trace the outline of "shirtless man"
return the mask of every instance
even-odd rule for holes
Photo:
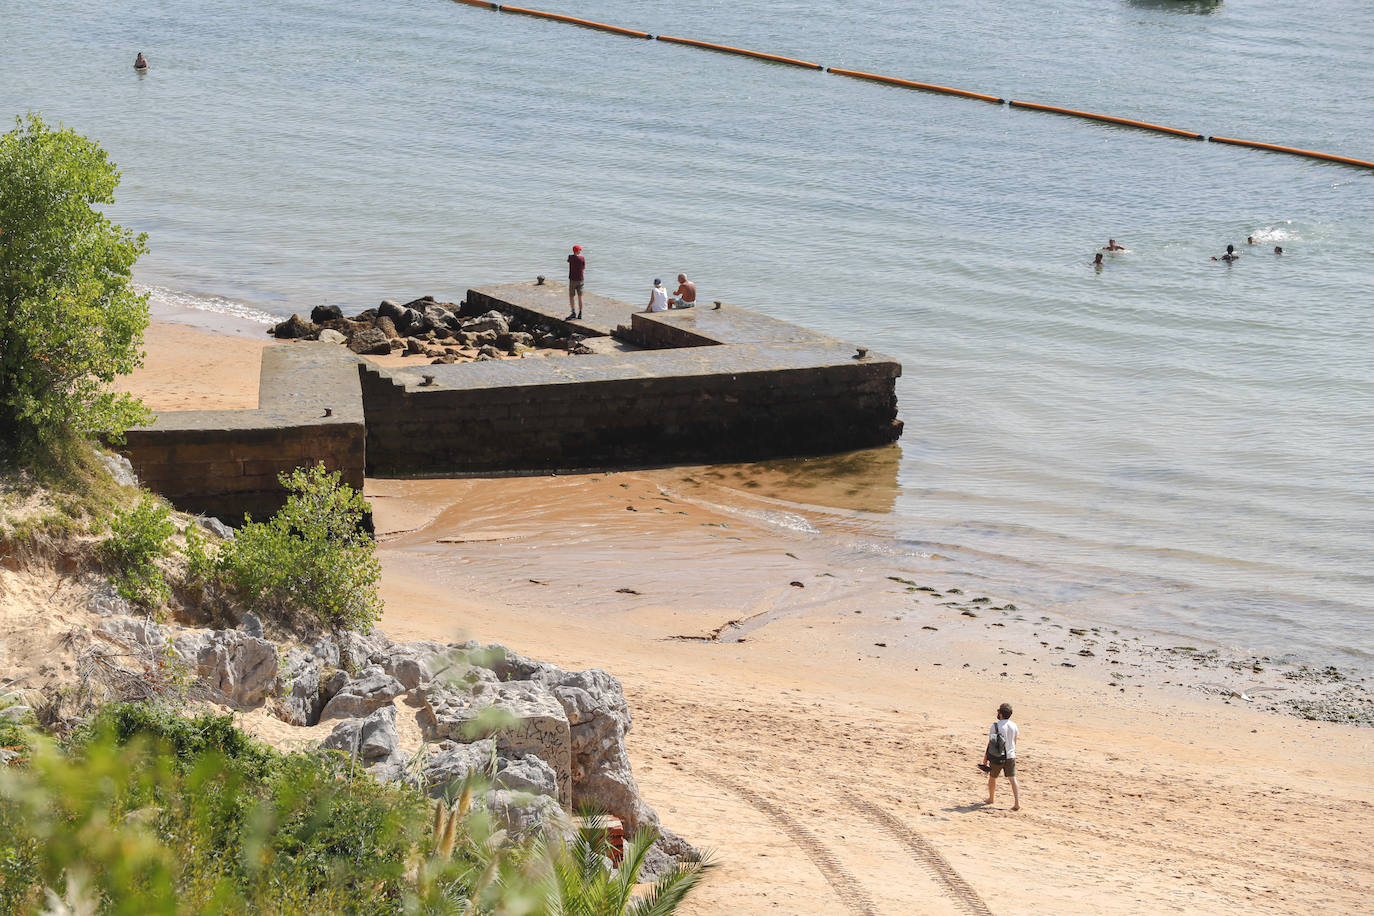
[[[1096,267],[1100,270],[1104,265],[1103,256],[1100,251],[1094,255],[1095,257],[1092,265]]]
[[[680,273],[678,276],[679,286],[672,296],[676,298],[669,298],[669,307],[679,309],[690,308],[694,306],[697,294],[696,284],[688,280],[685,275]]]
[[[1126,250],[1125,247],[1116,243],[1115,239],[1109,239],[1109,244],[1101,249],[1104,251],[1119,251]]]

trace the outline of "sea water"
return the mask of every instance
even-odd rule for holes
[[[326,302],[352,309],[429,294],[457,301],[469,285],[559,276],[570,244],[586,246],[589,289],[638,305],[655,277],[692,276],[705,300],[722,299],[861,343],[904,363],[898,393],[906,429],[881,511],[861,500],[842,520],[858,557],[983,579],[984,590],[1069,609],[1078,620],[1135,626],[1194,640],[1374,669],[1374,423],[1374,171],[1176,138],[608,34],[441,1],[233,0],[0,0],[0,115],[35,111],[99,140],[124,172],[113,218],[150,236],[137,278],[164,303],[278,318]],[[1284,5],[1252,0],[1063,0],[1014,4],[976,0],[888,3],[548,0],[540,7],[653,32],[742,46],[818,63],[1374,160],[1374,7],[1330,0]],[[1234,265],[1210,260],[1230,242],[1244,254]],[[1089,265],[1110,236],[1128,248]],[[153,66],[141,77],[130,66],[140,50]]]

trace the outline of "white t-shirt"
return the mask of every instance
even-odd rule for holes
[[[1019,731],[1017,725],[1011,720],[996,720],[990,727],[989,734],[989,741],[993,740],[997,732],[1000,731],[1006,747],[1006,759],[1012,759],[1016,758],[1015,743]]]
[[[667,295],[666,290],[660,286],[654,286],[651,292],[650,312],[658,312],[668,310]]]

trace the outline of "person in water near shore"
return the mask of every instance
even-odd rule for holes
[[[566,320],[583,319],[583,298],[584,278],[586,262],[581,253],[583,249],[581,245],[572,245],[572,252],[567,259],[569,266],[569,278],[568,291],[570,307],[570,314]]]
[[[134,69],[140,71],[145,71],[149,69],[149,64],[142,52],[140,50],[137,54],[134,64]]]
[[[988,771],[988,789],[987,806],[994,803],[997,776],[1004,774],[1009,780],[1013,794],[1013,811],[1019,811],[1019,786],[1015,775],[1016,761],[1016,740],[1020,730],[1011,719],[1012,706],[1003,702],[997,709],[997,718],[990,727],[988,744],[981,769]]]
[[[1126,250],[1124,246],[1117,244],[1114,238],[1109,240],[1109,244],[1100,250],[1107,251],[1122,251]]]
[[[1103,266],[1104,262],[1103,258],[1104,258],[1103,254],[1100,251],[1095,254],[1093,265],[1099,268]]]
[[[668,310],[668,303],[666,290],[663,288],[661,279],[657,278],[653,282],[653,287],[651,290],[651,296],[648,305],[644,311],[647,312],[659,312]]]
[[[1247,244],[1251,245],[1255,245],[1256,243],[1253,236],[1247,236]]]
[[[1240,254],[1234,251],[1234,245],[1228,244],[1225,254],[1219,257],[1213,256],[1210,260],[1217,261],[1221,261],[1232,262],[1241,258]]]
[[[680,273],[678,277],[679,286],[673,294],[675,298],[670,298],[668,302],[670,308],[690,308],[694,306],[697,293],[695,283],[687,279],[685,275]]]
[[[1274,251],[1275,254],[1280,255],[1284,253],[1283,247],[1279,246],[1275,246]]]

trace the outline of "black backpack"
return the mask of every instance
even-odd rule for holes
[[[986,752],[986,756],[990,764],[1004,764],[1006,759],[1006,739],[999,721],[993,724],[993,728]]]

